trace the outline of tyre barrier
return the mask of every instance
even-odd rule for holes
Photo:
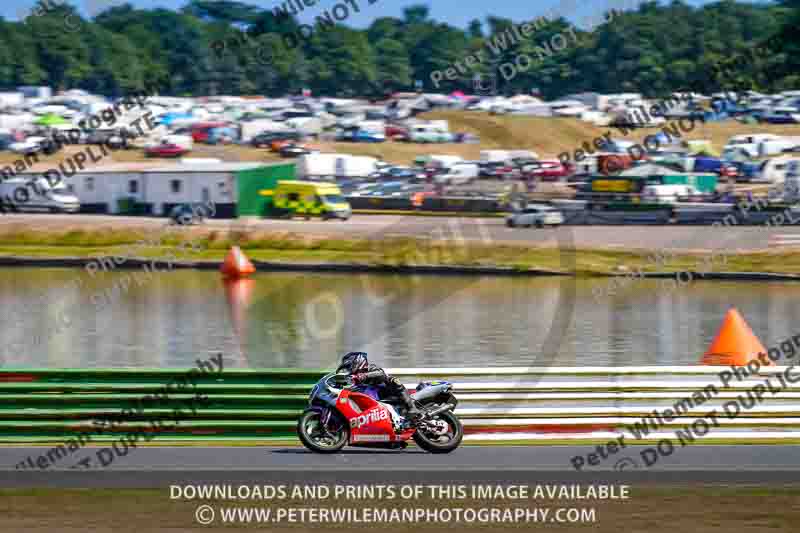
[[[376,209],[399,210],[413,210],[414,207],[410,198],[384,197],[373,196],[367,197],[362,197],[346,197],[352,209]]]
[[[463,197],[425,197],[422,203],[422,210],[427,211],[443,211],[466,212],[499,212],[504,210],[498,200],[487,198]]]
[[[422,380],[434,378],[452,380],[459,404],[456,414],[463,420],[467,441],[521,441],[529,443],[600,442],[625,434],[629,442],[636,440],[628,428],[661,412],[661,423],[639,442],[647,443],[684,430],[713,410],[717,412],[715,429],[696,443],[737,443],[792,442],[800,439],[800,383],[775,379],[786,386],[748,407],[742,400],[768,378],[789,373],[788,367],[767,367],[756,375],[722,384],[718,375],[722,367],[697,366],[677,367],[642,366],[638,367],[462,368],[410,368],[386,369],[391,374],[400,377],[411,390]],[[82,369],[78,370],[2,369],[0,379],[0,443],[62,442],[85,435],[92,442],[109,441],[139,432],[151,432],[152,442],[197,441],[295,441],[295,422],[304,409],[312,386],[326,371],[319,370],[271,369],[267,370],[227,369],[217,376],[199,375],[191,392],[164,390],[169,382],[186,375],[186,371],[147,369]],[[712,384],[718,391],[703,404],[690,401]],[[207,400],[193,410],[186,407],[199,395]],[[726,416],[733,403],[740,405],[735,417]],[[155,425],[154,420],[176,420],[167,427]]]

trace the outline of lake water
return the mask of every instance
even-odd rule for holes
[[[146,276],[140,272],[126,271],[89,276],[81,269],[0,269],[2,364],[7,367],[192,367],[195,360],[222,351],[229,367],[262,367],[315,368],[332,366],[347,350],[366,350],[375,362],[390,367],[589,365],[686,365],[696,363],[712,339],[728,307],[737,307],[766,346],[800,332],[800,284],[698,282],[676,287],[657,281],[639,281],[614,295],[599,297],[595,288],[609,281],[553,277],[525,278],[261,273],[249,281],[225,285],[216,272],[178,271]]]

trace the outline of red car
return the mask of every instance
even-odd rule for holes
[[[525,177],[534,177],[539,179],[556,181],[561,178],[571,175],[573,169],[557,160],[544,160],[527,166],[523,170]]]
[[[398,125],[388,124],[385,128],[384,132],[387,139],[392,139],[400,141],[407,141],[409,138],[409,134],[408,129]]]
[[[191,134],[194,142],[207,142],[211,130],[215,128],[224,127],[230,125],[226,122],[204,122],[191,125]]]
[[[153,146],[145,149],[145,153],[146,157],[179,157],[189,152],[189,150],[183,147],[173,144],[161,144],[163,145]]]
[[[739,170],[736,166],[728,164],[723,164],[720,169],[719,173],[720,177],[736,178],[739,177]]]

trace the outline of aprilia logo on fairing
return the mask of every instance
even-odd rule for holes
[[[370,411],[351,420],[351,428],[357,429],[366,424],[388,419],[388,411],[384,409],[375,409],[377,410]]]

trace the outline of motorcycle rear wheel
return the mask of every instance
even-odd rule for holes
[[[449,453],[455,450],[460,444],[463,438],[463,426],[458,418],[452,412],[444,412],[434,418],[444,422],[448,426],[446,434],[436,434],[426,431],[424,427],[421,427],[414,433],[413,438],[416,444],[421,448],[431,453]],[[448,438],[443,442],[442,438]]]
[[[349,437],[349,427],[343,417],[337,412],[332,412],[332,423],[336,428],[336,433],[326,432],[322,426],[321,413],[315,410],[306,410],[298,421],[297,428],[298,437],[306,448],[317,453],[334,453],[339,451],[347,444]]]

